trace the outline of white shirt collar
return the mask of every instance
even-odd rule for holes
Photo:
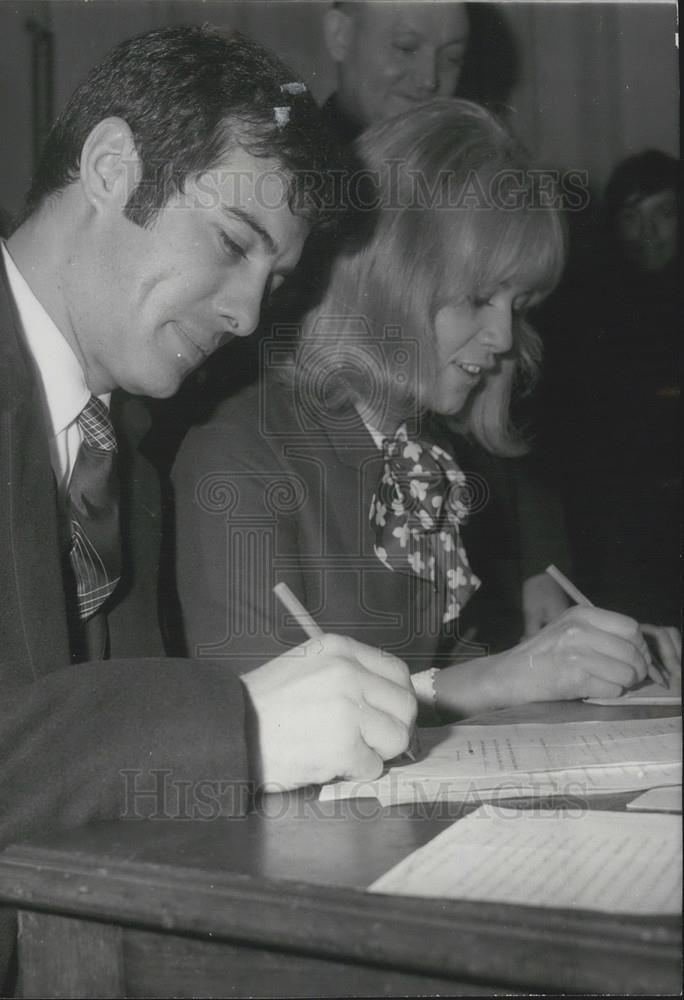
[[[52,434],[57,436],[76,419],[90,397],[90,393],[79,361],[68,343],[36,297],[14,262],[4,242],[2,250],[9,283],[21,321],[30,352],[38,369]],[[102,399],[108,404],[109,395]]]
[[[361,417],[362,421],[372,437],[377,449],[382,451],[383,443],[385,436],[383,434]]]
[[[388,439],[388,435],[383,433],[365,419],[361,413],[357,405],[356,407],[359,417],[371,436],[377,449],[381,451],[383,450],[383,442]],[[398,432],[407,426],[404,422],[397,430]]]

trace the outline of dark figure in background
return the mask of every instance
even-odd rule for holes
[[[555,460],[557,478],[566,498],[573,551],[581,587],[598,603],[656,623],[680,618],[681,452],[679,430],[679,382],[682,311],[678,280],[681,263],[678,244],[679,161],[657,150],[649,150],[622,161],[613,172],[605,191],[600,255],[584,263],[553,302],[547,321],[554,334],[546,392],[549,436],[547,451]],[[571,423],[566,420],[570,402],[576,415]]]

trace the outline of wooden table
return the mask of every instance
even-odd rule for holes
[[[244,819],[135,821],[100,824],[10,848],[0,855],[0,900],[19,909],[19,958],[22,995],[29,997],[279,997],[381,996],[576,992],[656,995],[681,992],[681,931],[676,918],[638,918],[517,906],[381,896],[362,891],[371,881],[471,808],[454,805],[382,808],[373,800],[319,803],[313,789],[286,796],[270,796]],[[616,716],[617,710],[577,705],[531,707],[524,713],[497,713],[478,722],[524,721]],[[621,809],[636,793],[591,798],[590,807]],[[629,716],[654,714],[654,710],[634,707]]]

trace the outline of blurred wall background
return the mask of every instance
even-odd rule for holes
[[[513,125],[534,154],[547,166],[588,170],[591,192],[600,194],[612,167],[625,156],[651,146],[679,156],[678,110],[679,94],[675,3],[665,2],[603,2],[565,3],[558,0],[470,4],[475,29],[464,86],[466,93],[507,108]],[[334,73],[323,44],[321,24],[326,0],[42,0],[0,1],[0,138],[3,153],[0,174],[0,204],[12,213],[19,209],[31,175],[33,156],[50,118],[59,111],[72,89],[112,46],[129,36],[152,27],[171,24],[208,22],[241,30],[275,49],[309,84],[316,98],[323,100],[335,86]]]

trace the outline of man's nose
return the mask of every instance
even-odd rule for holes
[[[219,307],[219,312],[225,324],[226,333],[240,337],[248,337],[256,330],[260,318],[261,306],[266,284],[266,277],[256,277],[248,278],[232,275],[222,291]]]
[[[434,93],[438,88],[439,83],[438,62],[437,53],[427,50],[418,57],[418,63],[416,67],[416,82],[421,92],[428,94]]]
[[[642,219],[641,233],[643,238],[648,239],[654,239],[658,237],[659,233],[659,228],[658,221],[653,215],[646,214]]]

